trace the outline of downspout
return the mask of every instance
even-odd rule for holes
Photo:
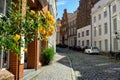
[[[111,28],[111,5],[109,3],[109,16],[110,20],[109,18],[110,22],[110,54],[112,51],[112,41]]]
[[[92,15],[91,18],[91,37],[90,35],[91,39],[91,47],[92,45]]]

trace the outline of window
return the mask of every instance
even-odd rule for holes
[[[89,40],[86,40],[86,46],[89,46]]]
[[[74,26],[74,34],[76,34],[76,28]]]
[[[107,17],[107,11],[104,11],[104,18]]]
[[[101,20],[101,14],[98,15],[99,20]]]
[[[82,41],[82,46],[84,46],[84,41]]]
[[[78,38],[80,38],[80,33],[78,33]]]
[[[3,48],[0,53],[0,69],[4,68],[8,68],[9,61],[9,57],[7,56],[9,56],[9,52],[8,51],[4,51]]]
[[[80,39],[78,42],[78,46],[80,46]]]
[[[105,39],[105,50],[108,51],[108,41],[109,40]]]
[[[108,32],[107,23],[104,23],[104,34],[107,34]]]
[[[100,36],[102,32],[101,28],[101,25],[99,25],[99,34]]]
[[[84,32],[82,32],[82,37],[84,37]]]
[[[70,37],[70,33],[71,33],[69,28],[69,35]]]
[[[114,46],[113,44],[114,48],[114,51],[118,51],[118,41],[115,37],[113,40],[114,42]]]
[[[6,0],[1,0],[0,3],[0,13],[3,13],[4,15],[4,1]]]
[[[115,17],[113,20],[113,28],[114,32],[113,30],[114,33],[117,29],[117,19]]]
[[[99,41],[99,48],[101,51],[102,45],[102,41]]]
[[[96,36],[96,27],[94,27],[94,36]]]
[[[94,22],[96,22],[96,16],[94,16]]]
[[[86,30],[86,36],[89,36],[89,30]]]
[[[113,5],[112,10],[114,14],[116,11],[116,5]]]
[[[95,40],[94,43],[95,48],[97,45]]]
[[[73,35],[73,28],[71,28],[71,35]]]

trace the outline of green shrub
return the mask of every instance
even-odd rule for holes
[[[45,49],[42,54],[43,60],[43,65],[47,65],[53,60],[55,52],[54,54],[54,48],[52,47]]]

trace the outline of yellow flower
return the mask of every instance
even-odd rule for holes
[[[46,18],[47,17],[51,15],[49,11],[46,11],[45,14]]]
[[[20,39],[20,35],[16,34],[13,39],[14,39],[15,43],[16,42]]]
[[[52,21],[52,24],[55,24],[56,20],[55,22],[55,19],[50,20]]]
[[[50,16],[47,16],[48,20],[50,21],[54,19],[52,15],[48,15]]]
[[[34,12],[36,11],[32,10],[30,11],[31,15],[34,15],[36,13]]]
[[[39,28],[39,32],[43,35],[47,34],[46,33],[46,32],[45,28],[44,28],[40,26]]]
[[[42,40],[48,41],[48,36],[44,36]]]
[[[51,22],[50,21],[46,21],[46,25],[49,26],[51,25]]]
[[[22,51],[27,52],[27,48],[23,48],[25,49]]]
[[[48,30],[47,35],[49,36],[53,35],[53,31],[52,30]]]
[[[54,29],[54,26],[50,26],[50,30],[54,31],[55,27]]]

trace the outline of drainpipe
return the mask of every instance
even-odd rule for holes
[[[91,30],[90,28],[91,32],[91,36],[90,34],[91,42],[91,47],[92,45],[92,15],[91,17]]]
[[[111,28],[111,5],[109,3],[109,16],[110,20],[109,18],[110,22],[110,54],[112,51],[112,38],[111,31],[112,33]]]

